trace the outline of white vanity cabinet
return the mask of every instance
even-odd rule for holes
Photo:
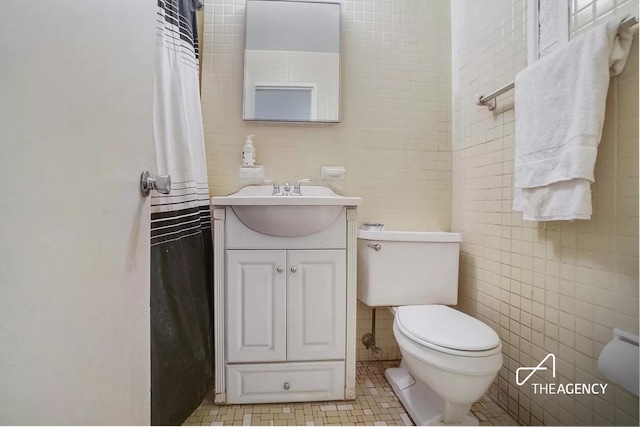
[[[251,250],[227,250],[227,284],[226,288],[227,326],[227,359],[229,363],[321,360],[344,359],[345,344],[346,298],[346,250],[293,250],[289,251]]]
[[[293,237],[273,236],[258,232],[242,224],[231,206],[214,206],[214,308],[215,402],[219,404],[339,400],[355,398],[355,307],[356,303],[355,256],[356,208],[346,205],[332,224],[320,232]]]
[[[229,250],[227,254],[227,284],[226,288],[227,336],[227,361],[231,363],[286,361],[287,351],[286,322],[287,306],[286,254],[282,251],[251,251]]]
[[[227,314],[227,398],[229,403],[245,403],[277,401],[339,399],[344,398],[344,371],[346,316],[346,250],[227,250],[226,310]],[[259,364],[263,362],[304,362],[332,361],[328,363],[305,363]]]
[[[346,311],[346,250],[300,250],[287,252],[288,277],[287,282],[287,361],[328,360],[344,359],[345,351]]]

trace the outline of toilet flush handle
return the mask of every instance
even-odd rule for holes
[[[376,251],[380,251],[381,249],[381,245],[379,244],[373,244],[369,243],[368,246],[368,247],[372,248]]]

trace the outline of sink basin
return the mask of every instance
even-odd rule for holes
[[[212,206],[230,206],[243,224],[257,232],[273,236],[292,237],[307,235],[319,232],[333,223],[345,206],[356,206],[361,204],[362,199],[358,197],[348,197],[340,196],[325,186],[302,186],[303,195],[277,196],[272,196],[272,187],[268,185],[261,186],[247,186],[235,193],[228,196],[212,198]]]

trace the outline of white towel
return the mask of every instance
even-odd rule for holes
[[[578,178],[572,180],[559,182],[536,188],[514,188],[514,210],[523,213],[523,220],[532,221],[550,221],[584,219],[590,219],[592,212],[590,181],[585,179]]]
[[[632,40],[631,30],[621,30],[617,36],[619,24],[625,19],[619,17],[595,27],[572,41],[566,46],[552,53],[528,67],[517,75],[515,89],[516,127],[514,193],[514,210],[523,212],[523,219],[536,221],[591,219],[591,200],[590,185],[594,180],[594,165],[603,127],[606,99],[610,77],[620,73],[628,56]]]

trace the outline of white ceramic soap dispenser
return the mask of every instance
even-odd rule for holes
[[[248,135],[243,148],[242,156],[243,166],[251,166],[249,167],[255,166],[256,157],[255,154],[255,148],[251,138],[255,135]]]

